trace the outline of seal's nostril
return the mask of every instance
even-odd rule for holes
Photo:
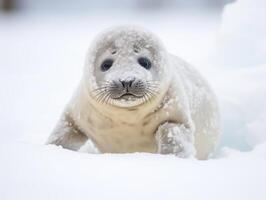
[[[123,87],[124,89],[125,87],[125,81],[119,80]]]
[[[129,86],[130,87],[131,87],[134,80],[130,80],[128,84]]]

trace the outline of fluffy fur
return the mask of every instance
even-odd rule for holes
[[[200,159],[207,159],[213,151],[217,142],[219,134],[219,115],[215,96],[203,77],[191,66],[181,59],[168,53],[158,38],[148,31],[132,27],[117,27],[104,32],[97,37],[87,54],[87,58],[82,79],[75,94],[63,113],[62,117],[46,143],[60,145],[65,148],[93,153],[115,153],[146,152],[166,154],[174,154],[180,157],[196,157]],[[148,58],[151,62],[151,68],[147,69],[138,62],[139,57]],[[107,59],[112,60],[112,66],[106,71],[101,70],[102,63]],[[126,87],[123,82],[131,84]]]

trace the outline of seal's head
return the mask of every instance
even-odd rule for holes
[[[151,102],[161,97],[166,90],[169,78],[169,68],[167,68],[167,54],[159,40],[152,34],[145,30],[132,27],[116,27],[103,33],[96,39],[89,52],[85,68],[84,79],[87,80],[86,84],[92,99],[105,105],[119,107],[132,107]]]

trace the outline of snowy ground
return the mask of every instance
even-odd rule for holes
[[[266,5],[260,0],[253,1],[243,0],[239,3],[231,6],[226,10],[221,28],[219,18],[209,18],[205,16],[182,17],[172,13],[150,17],[142,15],[112,15],[112,19],[105,15],[82,16],[21,14],[16,16],[8,16],[0,15],[0,165],[0,200],[23,199],[174,199],[266,199],[266,73],[265,43],[266,27],[261,19],[266,18],[263,10],[257,9]],[[207,161],[185,160],[174,157],[139,153],[120,155],[92,155],[74,152],[43,144],[76,86],[81,75],[86,50],[93,37],[101,30],[109,26],[130,23],[141,25],[153,31],[162,39],[169,51],[186,59],[196,66],[209,81],[217,93],[221,109],[223,134],[215,158]],[[242,18],[248,16],[248,20]]]
[[[165,156],[146,154],[140,154],[112,155],[108,154],[102,155],[89,155],[82,153],[73,152],[49,146],[45,146],[29,144],[17,144],[6,144],[0,147],[2,168],[0,172],[1,178],[1,199],[118,199],[174,199],[195,199],[199,200],[212,199],[234,199],[248,200],[252,199],[261,200],[265,200],[266,196],[265,190],[266,164],[265,145],[264,148],[264,156],[260,155],[261,152],[259,148],[249,153],[228,152],[222,157],[207,161],[184,160],[171,156]]]

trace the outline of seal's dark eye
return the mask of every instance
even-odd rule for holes
[[[146,69],[150,69],[152,65],[150,60],[148,58],[144,57],[140,57],[139,59],[138,57],[138,63],[143,67]]]
[[[113,60],[111,59],[106,59],[106,61],[105,59],[101,65],[101,69],[102,71],[106,71],[110,69],[113,64]]]

